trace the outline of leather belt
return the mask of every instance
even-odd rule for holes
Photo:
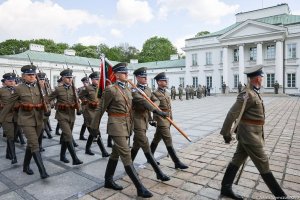
[[[112,112],[108,113],[108,116],[115,117],[128,117],[129,115],[129,113],[110,113]]]
[[[241,121],[247,124],[258,125],[264,125],[265,121],[263,120],[258,120],[248,119],[242,118]]]
[[[22,103],[21,105],[20,103],[20,108],[23,110],[28,111],[32,111],[34,109],[38,110],[42,110],[43,106],[43,104],[30,104]]]
[[[164,112],[170,112],[170,109],[160,109]]]

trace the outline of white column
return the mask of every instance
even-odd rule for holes
[[[282,87],[283,83],[283,42],[281,41],[276,41],[276,48],[275,65],[275,81],[277,80],[280,86]]]
[[[244,70],[245,66],[244,57],[244,44],[240,44],[242,45],[239,45],[239,80],[242,84],[245,83],[245,79]]]
[[[262,42],[258,43],[257,44],[257,57],[256,64],[259,65],[263,64],[263,57],[262,46]]]
[[[228,86],[228,75],[229,69],[228,54],[228,47],[226,46],[227,47],[223,47],[223,80]]]

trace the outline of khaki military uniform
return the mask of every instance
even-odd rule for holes
[[[246,106],[240,122],[237,129],[237,135],[238,145],[235,153],[232,159],[233,164],[238,167],[243,163],[244,163],[248,156],[249,156],[261,174],[264,174],[270,172],[268,158],[263,148],[264,144],[264,134],[263,127],[265,119],[265,111],[264,107],[263,102],[259,93],[254,90],[253,88],[249,89],[245,88],[238,96],[236,101],[228,113],[223,125],[221,132],[222,135],[229,136],[231,127],[241,111],[244,100],[245,93],[247,89],[249,98],[247,100]]]
[[[62,141],[67,142],[72,142],[72,131],[74,126],[75,116],[75,107],[76,109],[75,100],[75,95],[72,89],[72,86],[68,86],[70,87],[63,85],[56,87],[54,91],[50,94],[49,98],[49,102],[55,99],[57,100],[55,108],[56,108],[56,113],[55,118],[59,123],[59,125],[62,131]]]
[[[178,88],[179,95],[179,99],[182,100],[183,90],[183,89],[180,85]]]
[[[43,117],[44,113],[43,108],[41,97],[39,92],[37,84],[24,84],[24,83],[15,87],[15,91],[8,100],[9,103],[4,107],[1,113],[0,118],[0,122],[4,122],[8,114],[10,113],[16,102],[20,102],[20,106],[18,114],[18,124],[22,129],[27,139],[27,143],[28,147],[32,152],[39,151],[38,138],[40,134],[43,127]]]
[[[170,127],[171,125],[169,121],[167,119],[160,116],[156,114],[155,113],[153,117],[156,122],[157,120],[157,128],[152,143],[158,144],[162,138],[167,147],[172,145],[172,139],[170,131]],[[171,100],[170,96],[166,91],[159,88],[154,92],[153,93],[151,100],[158,105],[161,110],[165,112],[168,112],[171,119],[172,119]]]
[[[102,99],[101,107],[100,120],[106,110],[108,114],[107,133],[111,136],[114,143],[110,157],[110,159],[114,160],[118,160],[120,157],[125,167],[132,164],[131,156],[131,152],[127,141],[132,130],[132,98],[131,92],[127,86],[123,88],[116,83],[116,84],[110,86],[105,89]]]

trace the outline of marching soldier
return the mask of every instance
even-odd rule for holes
[[[178,88],[179,96],[179,98],[182,102],[183,98],[182,100],[183,91],[183,88],[181,84],[180,84]]]
[[[17,113],[16,113],[14,109],[11,109],[8,113],[3,124],[3,134],[5,134],[7,138],[6,158],[10,160],[11,160],[11,164],[13,164],[17,163],[17,160],[15,150],[15,133],[16,123],[14,123],[14,118]],[[2,103],[1,107],[3,108],[6,104],[9,104],[10,97],[15,93],[15,83],[16,75],[13,73],[7,73],[3,75],[3,77],[5,85],[4,87],[0,88],[0,100]]]
[[[22,129],[27,139],[27,147],[25,153],[23,168],[23,172],[28,173],[26,174],[31,175],[34,173],[31,169],[29,165],[32,157],[33,157],[37,165],[42,179],[49,177],[45,169],[39,149],[38,139],[40,135],[41,131],[43,127],[43,117],[44,113],[41,94],[38,88],[38,84],[36,80],[36,66],[32,65],[26,65],[21,68],[21,70],[23,73],[24,83],[20,84],[16,87],[14,92],[9,99],[8,103],[3,109],[0,115],[0,123],[3,123],[7,116],[7,115],[11,110],[16,102],[20,102],[20,106],[18,114],[18,124]]]
[[[130,149],[128,145],[128,138],[131,133],[132,129],[132,97],[131,92],[127,86],[126,83],[128,77],[128,73],[126,63],[120,63],[112,67],[116,77],[116,83],[106,88],[104,92],[101,107],[100,120],[106,110],[108,114],[107,133],[112,136],[113,143],[112,152],[109,159],[106,169],[105,176],[105,188],[111,188],[115,190],[122,190],[124,187],[117,185],[113,180],[113,176],[120,156],[124,166],[127,174],[134,184],[137,190],[137,195],[141,197],[148,198],[153,196],[151,192],[146,189],[140,180],[134,167],[132,161]]]
[[[61,135],[59,131],[60,127],[58,122],[57,122],[55,134],[57,135]],[[57,80],[58,86],[62,85],[62,78],[61,77]]]
[[[82,125],[80,132],[79,140],[87,140],[84,136],[84,134],[86,130],[87,127],[86,126],[85,120],[84,123]],[[83,89],[89,85],[89,81],[87,77],[85,77],[81,79],[81,81],[83,84],[83,86],[79,88],[79,93],[78,91],[79,95]],[[80,97],[81,99],[82,104],[81,102],[83,112],[83,114],[86,108],[87,103],[87,99],[85,98]]]
[[[75,102],[77,93],[75,95],[76,90],[74,91],[71,87],[75,87],[72,83],[73,76],[72,75],[73,71],[70,69],[64,69],[60,74],[62,77],[62,82],[63,84],[55,88],[54,92],[51,93],[49,97],[49,102],[55,99],[57,100],[56,107],[56,112],[55,119],[59,120],[59,125],[62,131],[62,136],[60,157],[60,161],[65,163],[69,163],[69,161],[66,157],[66,151],[68,148],[73,161],[72,165],[79,165],[83,163],[81,160],[79,160],[74,149],[72,131],[74,126],[76,102]]]
[[[152,118],[150,112],[151,111],[165,118],[168,114],[157,109],[150,104],[137,90],[138,89],[133,89],[132,92],[133,99],[132,102],[133,112],[134,132],[133,145],[131,151],[131,157],[133,162],[140,148],[142,149],[148,161],[151,165],[157,175],[157,179],[164,181],[170,180],[170,178],[163,173],[159,167],[153,156],[151,152],[150,147],[146,133],[148,126],[149,118]],[[142,67],[134,71],[133,73],[136,77],[137,83],[137,87],[143,91],[150,99],[151,95],[151,91],[147,84],[147,75],[146,68]],[[150,123],[155,126],[155,124],[151,119]]]
[[[92,83],[91,85],[85,86],[81,90],[78,96],[82,99],[86,99],[86,107],[83,111],[84,120],[84,124],[86,125],[88,130],[90,134],[87,140],[85,153],[89,155],[94,155],[94,153],[90,149],[93,142],[94,138],[97,138],[97,143],[102,153],[102,157],[108,157],[109,155],[105,148],[103,143],[101,137],[99,129],[93,129],[89,126],[91,126],[92,119],[96,117],[97,112],[96,108],[99,107],[101,100],[100,102],[100,98],[96,97],[98,96],[97,91],[98,86],[100,77],[99,72],[94,72],[90,74],[89,78],[91,79]]]
[[[169,121],[165,118],[162,117],[155,113],[154,116],[154,120],[157,121],[157,128],[153,139],[150,148],[151,146],[151,151],[153,155],[161,139],[164,141],[166,147],[171,158],[175,164],[175,168],[183,169],[187,169],[188,167],[180,161],[173,147],[172,138],[170,131],[170,127],[171,125]],[[166,92],[167,82],[167,78],[164,72],[157,74],[154,78],[156,81],[158,85],[158,89],[154,92],[152,94],[151,100],[158,105],[161,110],[169,113],[171,120],[172,118],[172,111],[170,97],[168,93]]]
[[[263,126],[265,122],[265,113],[263,101],[259,93],[263,78],[262,66],[256,66],[249,69],[245,73],[250,80],[249,86],[244,88],[244,90],[239,94],[235,103],[231,108],[227,115],[220,133],[224,137],[225,143],[229,143],[232,139],[230,132],[231,127],[235,120],[239,117],[240,112],[242,116],[240,122],[238,122],[237,135],[238,144],[234,155],[226,170],[222,181],[221,194],[234,199],[244,199],[239,195],[235,194],[232,190],[232,184],[240,166],[244,163],[249,156],[261,175],[267,186],[277,199],[285,199],[286,195],[277,182],[269,168],[269,160],[263,148],[264,144],[264,137]]]

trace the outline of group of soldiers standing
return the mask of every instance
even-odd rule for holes
[[[194,99],[195,95],[198,99],[201,99],[203,97],[210,96],[210,88],[203,85],[203,86],[199,84],[197,87],[193,86],[191,86],[187,85],[186,88],[182,88],[184,87],[180,84],[178,88],[178,96],[180,100],[183,100],[183,95],[185,90],[185,92],[186,100],[193,99]],[[176,96],[177,94],[175,86],[172,86],[171,89],[171,98],[172,100],[176,100]]]

